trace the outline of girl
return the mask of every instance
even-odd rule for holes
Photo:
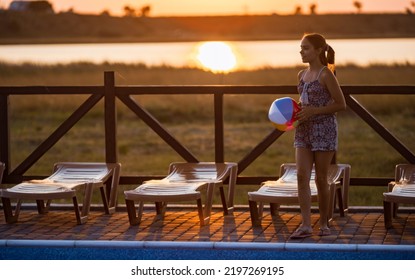
[[[300,54],[304,63],[308,63],[309,67],[299,72],[298,77],[298,90],[300,94],[300,104],[302,109],[297,115],[299,122],[295,132],[294,146],[296,150],[296,158],[299,201],[302,219],[300,227],[292,234],[290,238],[304,238],[312,235],[311,216],[311,196],[309,184],[313,167],[315,168],[315,177],[318,193],[320,219],[319,223],[320,227],[319,235],[323,236],[331,234],[328,226],[329,188],[327,181],[328,169],[337,148],[337,122],[335,113],[346,108],[345,100],[334,71],[334,51],[326,42],[325,38],[319,34],[307,34],[302,38]]]

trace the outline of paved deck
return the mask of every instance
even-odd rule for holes
[[[237,207],[232,215],[223,216],[220,208],[214,208],[210,225],[200,227],[197,213],[194,207],[174,207],[167,210],[164,219],[155,219],[155,213],[153,209],[146,210],[140,226],[129,226],[127,212],[122,208],[112,215],[106,215],[96,209],[91,210],[89,219],[85,225],[77,225],[73,211],[69,208],[64,210],[52,209],[47,215],[39,215],[35,209],[21,210],[18,224],[6,224],[2,210],[0,216],[0,241],[16,240],[84,240],[119,241],[154,241],[185,242],[214,242],[287,243],[336,244],[366,244],[389,245],[415,245],[415,211],[406,211],[400,212],[398,218],[394,219],[393,228],[385,230],[382,209],[378,208],[351,208],[346,217],[341,217],[336,213],[331,225],[332,235],[323,237],[318,236],[318,213],[313,213],[312,218],[315,234],[311,237],[300,240],[290,240],[289,236],[300,225],[300,217],[298,209],[294,208],[284,209],[277,218],[273,218],[266,211],[261,227],[252,227],[250,219],[249,209],[245,207]]]

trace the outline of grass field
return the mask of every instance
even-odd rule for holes
[[[290,68],[264,69],[236,72],[224,75],[207,72],[198,69],[162,67],[149,68],[143,65],[106,64],[98,65],[86,63],[47,66],[27,64],[23,65],[14,65],[2,63],[0,67],[0,86],[43,85],[103,85],[103,71],[115,71],[117,85],[196,85],[219,84],[242,85],[292,85],[296,83],[296,75],[300,67]],[[201,160],[214,161],[213,116],[213,99],[208,96],[159,96],[136,96],[137,101],[156,116],[169,131]],[[11,147],[12,167],[16,166],[26,157],[84,100],[84,96],[31,96],[11,96]],[[406,161],[377,135],[351,111],[338,113],[339,125],[339,141],[338,162],[352,164],[352,177],[393,177],[394,164]],[[161,175],[166,173],[168,164],[181,158],[121,103],[118,107],[118,139],[119,159],[123,166],[123,175]],[[232,95],[225,97],[225,161],[239,161],[273,129],[267,119],[269,104],[279,96]],[[104,152],[102,103],[92,111],[44,156],[27,174],[33,175],[48,174],[53,163],[57,161],[104,161]],[[415,96],[360,96],[356,98],[411,150],[415,151],[415,133],[413,122],[415,115]],[[415,85],[415,65],[374,65],[364,68],[349,65],[337,68],[341,85]],[[294,161],[294,150],[292,146],[293,132],[286,133],[246,170],[240,175],[276,175],[280,163]],[[353,187],[350,194],[351,205],[381,205],[381,193],[386,190],[386,186],[380,188],[366,187]],[[238,186],[236,204],[247,204],[246,191],[259,186]],[[123,196],[120,192],[119,201],[123,204]]]

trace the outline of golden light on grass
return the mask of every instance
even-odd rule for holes
[[[197,59],[203,67],[208,69],[213,72],[228,72],[235,68],[237,64],[236,56],[230,45],[224,42],[205,42],[198,47]]]

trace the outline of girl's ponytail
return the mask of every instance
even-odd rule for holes
[[[321,35],[316,33],[312,33],[310,34],[306,34],[302,37],[305,38],[313,45],[315,49],[317,49],[321,48],[322,50],[319,57],[322,64],[326,66],[335,74],[336,74],[335,67],[335,53],[333,49],[330,45],[327,44],[325,38]]]
[[[330,45],[326,44],[326,48],[327,56],[326,55],[327,67],[335,74],[336,74],[335,65],[335,52],[333,48]]]

